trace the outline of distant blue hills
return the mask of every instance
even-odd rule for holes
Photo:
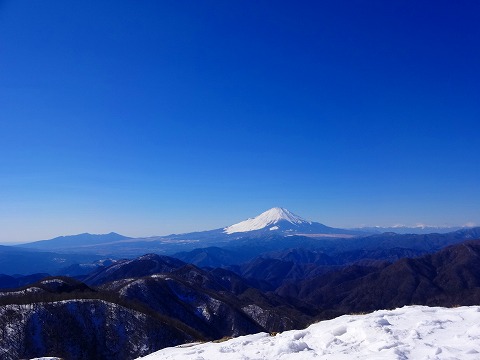
[[[294,248],[317,249],[331,253],[350,251],[354,252],[378,249],[387,249],[400,248],[419,253],[435,251],[443,247],[467,239],[480,238],[480,228],[465,228],[441,234],[440,228],[407,228],[403,227],[346,229],[333,228],[320,223],[306,220],[284,208],[272,208],[257,216],[224,228],[190,233],[138,238],[129,237],[113,232],[106,234],[92,234],[86,233],[32,242],[14,246],[0,246],[0,272],[5,274],[60,273],[81,273],[87,269],[99,266],[97,262],[103,259],[131,258],[150,253],[169,255],[180,253],[183,259],[196,259],[196,263],[224,265],[246,261],[262,253]],[[422,231],[433,230],[433,234],[412,234],[409,229]],[[382,230],[397,230],[408,234],[399,234]]]
[[[47,250],[62,249],[93,246],[101,244],[105,244],[130,239],[130,238],[111,231],[109,234],[96,234],[84,233],[76,235],[65,236],[61,236],[48,240],[40,240],[24,244],[16,245],[18,247]]]
[[[19,245],[15,247],[49,251],[56,251],[64,253],[89,253],[110,256],[138,256],[151,251],[168,254],[206,246],[219,246],[239,239],[278,236],[304,235],[309,237],[330,238],[347,238],[355,236],[367,235],[370,233],[360,230],[352,230],[335,228],[316,222],[308,221],[292,213],[286,209],[277,207],[270,209],[255,217],[227,227],[212,230],[180,234],[175,234],[142,238],[133,238],[114,233],[96,235],[87,233],[69,236],[62,236],[49,240],[42,240]]]

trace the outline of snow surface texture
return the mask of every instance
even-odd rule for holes
[[[400,360],[415,359],[433,360],[438,359],[480,359],[480,306],[461,307],[452,309],[420,306],[411,306],[392,310],[383,310],[364,315],[347,315],[312,325],[304,330],[287,331],[273,336],[263,333],[239,337],[223,342],[186,345],[161,350],[142,358],[144,360],[166,360],[171,359],[213,360],[294,359],[330,359],[341,360],[364,359],[396,359]]]
[[[276,207],[266,211],[254,218],[251,218],[236,224],[224,228],[224,233],[230,234],[240,232],[246,232],[250,231],[263,229],[269,226],[277,223],[282,220],[287,221],[295,225],[307,224],[311,224],[311,222],[307,221],[300,217],[292,213],[288,210],[280,207]],[[273,230],[274,228],[270,229]]]

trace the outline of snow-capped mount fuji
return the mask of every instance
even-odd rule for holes
[[[270,230],[277,230],[282,227],[286,227],[292,229],[312,224],[312,222],[306,220],[284,208],[278,207],[274,207],[253,218],[248,219],[239,223],[224,228],[224,232],[228,234],[246,232],[264,229],[268,228]]]
[[[296,234],[341,235],[355,235],[359,233],[354,231],[333,228],[317,222],[308,221],[284,208],[280,207],[274,207],[253,218],[248,219],[224,228],[222,233],[230,235],[249,235],[268,233]]]

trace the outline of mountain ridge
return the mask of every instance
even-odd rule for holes
[[[59,236],[51,239],[34,241],[22,244],[15,245],[15,247],[20,247],[24,248],[37,249],[39,248],[53,250],[60,248],[68,248],[78,246],[88,246],[105,243],[126,240],[130,239],[132,238],[113,232],[105,234],[93,234],[85,232],[80,234],[72,235]]]
[[[125,257],[138,256],[152,251],[165,254],[179,252],[207,246],[216,246],[240,239],[249,238],[261,238],[265,236],[277,235],[281,236],[306,234],[313,237],[317,236],[324,237],[349,237],[369,234],[364,232],[333,228],[317,222],[308,221],[284,208],[276,207],[268,210],[257,216],[226,227],[210,230],[179,234],[136,238],[127,237],[116,233],[102,234],[95,235],[86,233],[76,235],[55,237],[55,239],[35,241],[14,246],[27,249],[46,250],[53,250],[68,253],[74,252],[81,253],[93,253],[104,256],[114,256]]]

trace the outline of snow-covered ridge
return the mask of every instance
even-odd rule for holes
[[[254,218],[250,218],[246,220],[236,224],[224,228],[224,233],[230,234],[240,232],[246,232],[250,231],[263,229],[269,226],[277,224],[280,221],[286,221],[294,225],[310,224],[312,223],[294,214],[288,210],[284,208],[279,207],[275,207],[266,211]]]
[[[446,308],[418,306],[410,306],[392,310],[383,310],[364,315],[347,315],[312,325],[304,330],[287,331],[273,336],[263,333],[239,337],[224,342],[197,344],[191,346],[183,345],[177,347],[164,349],[142,358],[144,360],[172,360],[179,359],[230,360],[277,359],[281,360],[290,359],[342,360],[365,359],[437,359],[480,359],[480,306]]]

